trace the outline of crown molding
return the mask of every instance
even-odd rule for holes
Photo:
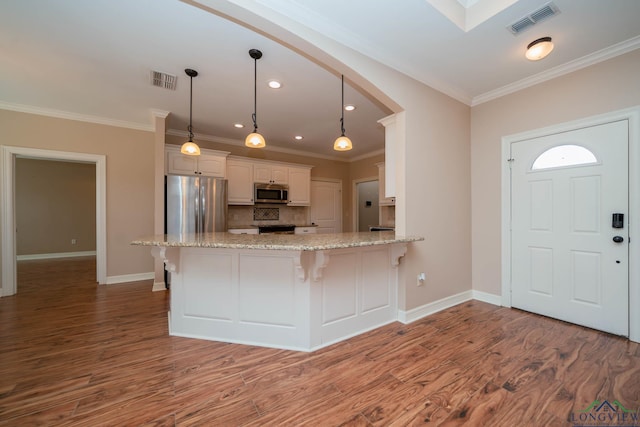
[[[106,125],[111,126],[151,132],[155,130],[152,125],[113,119],[58,110],[38,107],[20,104],[16,104],[0,101],[0,109],[38,115],[77,121]]]
[[[0,101],[0,109],[5,110],[50,117],[84,122],[151,132],[155,131],[154,125],[148,124],[144,124],[75,113],[64,111],[11,103]],[[379,150],[356,157],[347,159],[305,151],[272,146],[267,146],[264,150],[295,155],[349,163],[363,159],[384,152],[384,150]],[[202,140],[244,147],[244,141],[208,135],[204,135],[196,134],[196,138]],[[188,132],[173,129],[169,129],[165,134],[181,137],[188,137]],[[171,112],[159,110],[151,110],[152,117],[157,117],[166,118]]]
[[[605,61],[640,48],[640,36],[637,36],[609,47],[553,68],[546,71],[480,95],[473,98],[471,104],[472,107],[516,92],[538,84]]]
[[[385,154],[385,150],[384,149],[380,149],[352,158],[347,161],[351,163],[358,161],[373,157],[381,154]]]

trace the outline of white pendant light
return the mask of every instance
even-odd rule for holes
[[[257,60],[262,57],[262,52],[257,49],[250,49],[249,52],[250,57],[254,59],[254,112],[252,116],[254,131],[246,137],[245,142],[245,146],[252,148],[262,148],[266,146],[266,143],[264,137],[258,133],[257,118]]]
[[[540,60],[544,58],[553,50],[554,46],[553,42],[551,37],[543,37],[532,42],[527,46],[527,50],[525,55],[528,60],[535,61]]]
[[[341,125],[341,136],[336,139],[334,143],[334,150],[339,151],[347,151],[353,148],[351,140],[345,136],[344,121],[344,77],[342,74],[341,78],[342,88],[341,113],[341,117],[340,121]]]
[[[193,95],[192,91],[193,83],[193,77],[197,77],[198,72],[192,69],[185,69],[185,73],[190,77],[190,102],[189,123],[188,130],[189,136],[189,140],[182,145],[181,149],[181,153],[188,155],[193,155],[195,156],[200,155],[200,149],[198,145],[193,142],[192,121],[192,101]]]

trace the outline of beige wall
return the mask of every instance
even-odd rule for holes
[[[378,177],[378,168],[375,164],[386,161],[385,160],[384,154],[379,154],[373,156],[350,163],[349,170],[349,179],[352,181],[359,179],[374,177]]]
[[[153,206],[154,184],[153,153],[154,133],[149,132],[41,116],[4,110],[0,110],[0,129],[3,144],[30,148],[94,154],[106,156],[107,277],[153,272],[153,263],[149,248],[132,246],[128,243],[139,236],[153,234]]]
[[[92,251],[96,251],[96,169],[94,164],[18,158],[15,164],[15,214],[17,230],[16,237],[16,255],[53,254],[58,253]],[[72,244],[71,239],[76,239],[76,244]]]
[[[437,91],[426,87],[414,93],[416,106],[409,104],[406,111],[407,121],[406,125],[405,168],[399,172],[405,180],[405,191],[396,196],[396,223],[400,223],[398,204],[405,205],[404,214],[407,234],[422,236],[426,240],[413,245],[403,261],[406,267],[404,281],[406,285],[405,309],[409,310],[471,289],[470,149],[470,108],[463,104]],[[417,287],[417,275],[421,272],[426,272],[425,286]]]
[[[497,295],[501,294],[501,163],[501,137],[513,134],[639,105],[640,97],[640,49],[632,52],[498,99],[472,108],[471,117],[472,237],[472,272],[474,289]]]

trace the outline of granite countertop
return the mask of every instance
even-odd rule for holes
[[[219,248],[238,249],[298,250],[309,251],[371,246],[398,243],[405,243],[424,240],[424,237],[402,236],[397,235],[392,231],[382,231],[380,232],[363,232],[320,234],[305,234],[301,235],[291,234],[233,234],[225,232],[211,233],[200,235],[189,234],[185,235],[160,235],[145,237],[132,241],[131,245],[146,246]]]

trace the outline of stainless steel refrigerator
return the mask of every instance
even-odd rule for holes
[[[166,233],[174,235],[197,234],[223,231],[227,231],[227,180],[218,178],[194,176],[166,175],[166,216]]]

